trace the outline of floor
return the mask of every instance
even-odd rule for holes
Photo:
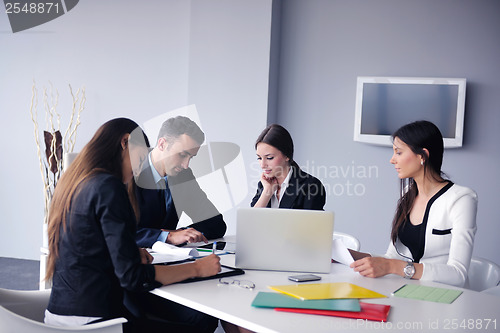
[[[40,264],[38,260],[31,260],[0,257],[0,288],[20,290],[39,290],[39,280]]]

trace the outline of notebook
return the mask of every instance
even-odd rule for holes
[[[261,208],[240,208],[237,212],[235,264],[239,268],[250,269],[301,272],[329,273],[331,268],[331,257],[333,234],[334,216],[332,212],[308,210]]]

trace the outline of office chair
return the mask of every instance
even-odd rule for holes
[[[0,288],[0,333],[21,333],[26,332],[35,333],[64,332],[114,333],[122,333],[122,324],[128,321],[124,318],[117,318],[87,325],[75,327],[55,327],[44,323],[44,313],[47,306],[50,295],[50,290],[36,290],[24,291],[4,289]]]
[[[500,297],[500,285],[486,289],[480,292],[485,293]]]
[[[469,284],[469,289],[477,291],[482,291],[486,289],[498,286],[500,282],[500,266],[492,261],[483,258],[477,257],[472,257],[470,266],[468,274]]]

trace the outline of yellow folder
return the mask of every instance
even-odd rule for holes
[[[365,298],[385,298],[386,296],[371,290],[346,282],[338,282],[336,283],[319,283],[305,284],[287,285],[269,286],[270,289],[295,297],[303,300],[326,299],[337,299],[356,298],[360,299]]]

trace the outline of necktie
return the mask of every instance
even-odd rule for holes
[[[171,210],[172,202],[172,197],[170,189],[169,189],[167,176],[165,176],[160,182],[162,188],[164,192],[166,209],[166,210],[168,214]]]

